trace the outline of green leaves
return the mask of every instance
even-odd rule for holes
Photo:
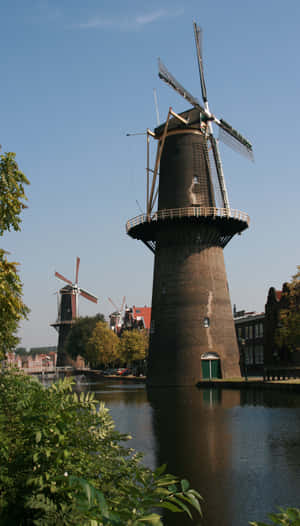
[[[90,357],[87,356],[87,348],[88,342],[98,322],[104,322],[104,317],[102,314],[98,314],[93,317],[88,317],[88,316],[80,318],[73,324],[72,329],[69,334],[65,346],[65,350],[71,357],[75,358],[79,355],[86,359],[90,361]]]
[[[145,359],[148,349],[149,342],[148,341],[149,338],[146,332],[147,331],[134,329],[132,330],[124,331],[119,341],[118,353],[120,361],[128,365],[135,361]]]
[[[26,318],[29,310],[24,304],[22,300],[22,283],[17,272],[17,263],[8,261],[5,251],[0,248],[0,359],[3,358],[6,353],[12,351],[20,340],[16,337],[16,333],[20,320]]]
[[[14,350],[19,340],[16,335],[20,320],[26,318],[29,310],[22,301],[22,284],[17,272],[17,263],[8,261],[5,250],[0,249],[0,359],[3,359],[6,353]],[[21,222],[20,215],[25,206],[24,201],[27,199],[24,190],[24,186],[29,183],[24,174],[20,171],[16,162],[14,153],[6,153],[0,156],[0,236],[3,236],[4,232],[12,230],[19,231]]]
[[[137,526],[144,524],[159,526],[163,524],[159,513],[153,513],[154,509],[165,508],[172,511],[191,515],[190,508],[200,511],[200,495],[190,488],[186,480],[179,481],[176,477],[165,473],[165,465],[154,472],[140,464],[141,455],[124,446],[125,436],[116,431],[108,410],[103,404],[98,404],[91,393],[74,396],[70,391],[73,381],[68,378],[46,389],[34,379],[12,371],[0,373],[0,522],[4,524],[24,524],[49,525],[54,524],[58,525]]]
[[[291,351],[300,350],[300,266],[297,266],[298,271],[293,277],[290,283],[284,285],[282,296],[280,301],[281,307],[278,316],[277,328],[275,332],[275,343],[280,348],[285,348]]]
[[[22,211],[26,206],[23,201],[27,200],[24,189],[24,186],[29,184],[28,180],[25,176],[19,169],[18,165],[15,159],[15,153],[7,153],[0,155],[0,236],[2,236],[5,231],[15,230],[16,231],[20,230],[20,224],[21,222],[20,215]]]
[[[279,513],[267,514],[272,523],[258,522],[250,522],[249,524],[252,526],[270,526],[273,524],[284,526],[300,526],[300,509],[296,508],[286,508],[288,509],[279,508],[280,512]]]

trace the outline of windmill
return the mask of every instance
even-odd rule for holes
[[[117,333],[119,333],[122,326],[122,316],[125,304],[125,297],[124,295],[120,308],[118,308],[114,301],[109,297],[108,298],[109,302],[111,303],[115,310],[109,315],[110,321],[110,325],[111,329],[115,331]]]
[[[220,139],[253,160],[252,144],[223,119],[219,119],[210,111],[204,77],[200,28],[193,23],[203,104],[183,87],[159,60],[159,77],[190,103],[193,108],[178,114],[170,108],[165,122],[152,131],[147,129],[147,168],[146,213],[127,221],[126,228],[128,235],[143,242],[155,255],[148,371],[148,384],[153,385],[192,385],[203,377],[202,359],[212,352],[220,361],[220,369],[223,377],[239,376],[239,358],[226,275],[223,250],[234,235],[246,229],[250,223],[248,215],[230,207],[218,144],[214,134],[213,126],[220,128]],[[157,152],[153,171],[149,166],[150,137],[157,141]]]
[[[72,325],[79,315],[79,295],[94,303],[98,303],[98,298],[80,287],[78,280],[79,274],[80,258],[77,256],[76,260],[75,281],[73,282],[58,272],[54,272],[54,276],[68,284],[59,290],[60,297],[60,301],[58,297],[58,313],[57,320],[54,324],[50,324],[59,332],[58,343],[58,365],[65,365],[65,358],[62,357],[63,353],[62,350],[68,334]]]

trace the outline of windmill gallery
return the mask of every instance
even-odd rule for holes
[[[234,236],[248,228],[249,220],[248,214],[230,208],[217,140],[214,136],[213,125],[220,129],[220,137],[224,142],[249,158],[253,158],[252,145],[223,119],[219,119],[212,114],[209,108],[204,77],[201,44],[201,31],[194,22],[194,31],[203,103],[190,94],[171,74],[159,60],[159,77],[190,103],[192,108],[178,114],[170,108],[165,122],[152,131],[147,130],[147,205],[146,212],[127,221],[126,228],[128,235],[143,242],[154,254],[154,267],[148,374],[148,383],[153,386],[168,385],[193,385],[202,377],[201,358],[207,352],[214,354],[220,361],[222,378],[240,377],[239,356],[225,269],[223,249]],[[53,326],[59,330],[59,348],[74,319],[80,294],[92,301],[97,301],[96,297],[78,287],[78,276],[79,260],[77,260],[76,273],[74,284],[56,272],[55,276],[68,283],[61,291],[61,310],[68,309],[69,315]],[[149,166],[149,149],[151,140],[158,142],[154,169]]]

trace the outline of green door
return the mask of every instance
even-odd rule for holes
[[[220,361],[221,360],[211,360],[211,370],[212,378],[221,378]]]
[[[220,361],[219,359],[203,359],[201,360],[202,364],[202,378],[205,379],[221,378]]]
[[[209,364],[210,360],[202,360],[202,378],[205,379],[210,379],[210,369]]]

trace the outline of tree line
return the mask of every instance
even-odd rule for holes
[[[135,363],[145,360],[147,356],[149,343],[148,332],[145,330],[132,329],[123,331],[120,337],[116,335],[114,331],[109,328],[102,313],[92,317],[82,317],[75,321],[65,343],[64,350],[71,358],[75,359],[79,354],[88,362],[92,368],[100,368],[120,366],[130,367]]]

